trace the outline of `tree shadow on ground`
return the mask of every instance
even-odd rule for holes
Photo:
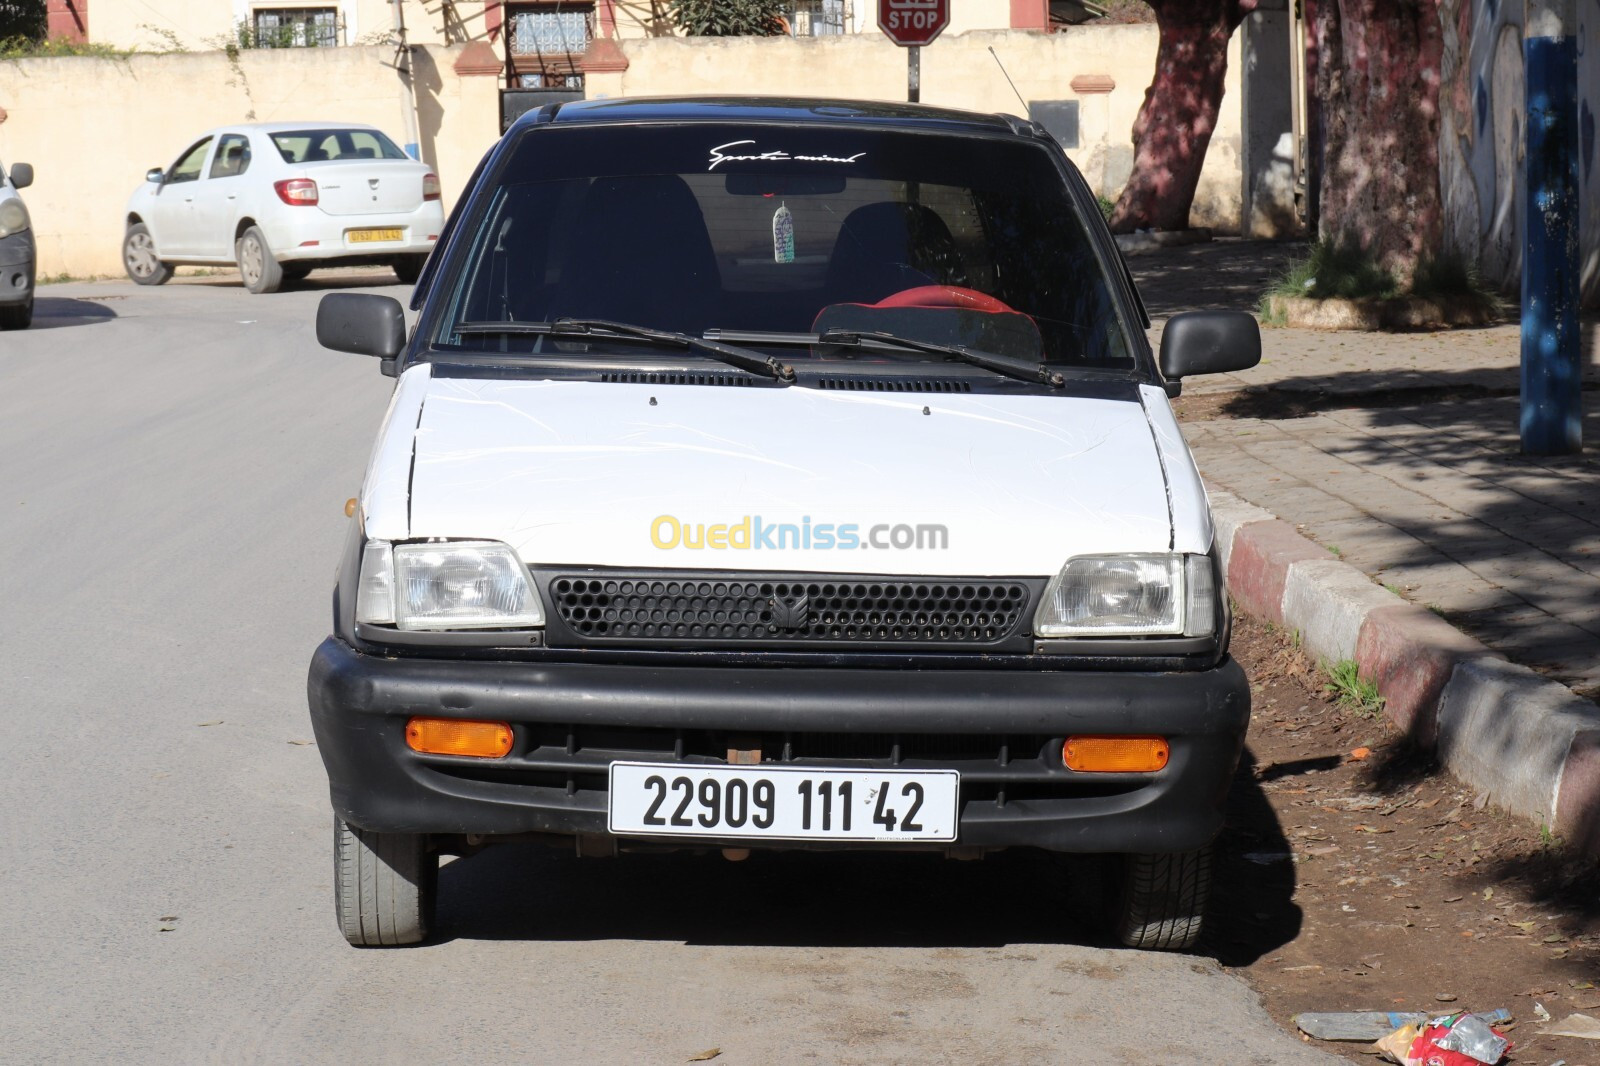
[[[1127,261],[1151,317],[1162,318],[1188,310],[1230,310],[1255,311],[1263,293],[1295,260],[1305,257],[1308,247],[1305,241],[1273,241],[1222,239],[1129,257]]]
[[[34,330],[63,328],[103,323],[119,317],[115,310],[98,302],[72,298],[35,296],[33,320],[30,329]]]
[[[1013,944],[1062,943],[1113,948],[1104,915],[1117,864],[1102,856],[1057,855],[1024,848],[998,853],[976,862],[954,862],[932,853],[756,852],[744,862],[727,862],[716,851],[627,854],[614,859],[577,859],[567,852],[533,845],[505,845],[449,862],[441,868],[436,941],[460,939],[576,941],[626,939],[720,945],[810,947],[1000,947]],[[1301,926],[1292,863],[1263,868],[1240,855],[1289,851],[1287,840],[1254,775],[1254,758],[1246,754],[1229,796],[1228,828],[1218,843],[1219,860],[1205,935],[1198,950],[1230,965],[1242,965],[1292,940]]]

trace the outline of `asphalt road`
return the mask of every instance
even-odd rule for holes
[[[39,297],[35,329],[0,335],[0,984],[0,1061],[159,1063],[678,1063],[720,1047],[719,1063],[1331,1063],[1280,1030],[1259,1010],[1248,988],[1207,959],[1106,949],[1086,916],[1092,896],[1070,866],[1038,857],[955,863],[929,857],[760,857],[741,864],[678,855],[583,861],[550,851],[499,849],[448,865],[441,874],[440,936],[415,950],[361,951],[345,946],[332,919],[330,811],[304,700],[305,664],[323,634],[346,497],[354,495],[391,385],[372,360],[320,350],[311,329],[319,289],[390,281],[374,273],[258,298],[223,278],[186,279],[155,291],[120,282],[51,285]]]

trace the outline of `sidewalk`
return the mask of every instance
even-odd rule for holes
[[[1343,333],[1265,328],[1263,364],[1245,373],[1194,380],[1175,406],[1212,493],[1262,508],[1403,599],[1433,612],[1499,654],[1594,699],[1600,690],[1600,392],[1585,392],[1585,454],[1570,457],[1524,458],[1518,446],[1520,330],[1516,325],[1420,334]],[[1233,240],[1171,249],[1129,260],[1157,326],[1167,314],[1200,307],[1253,309],[1257,296],[1300,246]],[[1585,383],[1600,388],[1600,328],[1587,320]],[[1389,600],[1357,589],[1352,626]],[[1286,572],[1291,560],[1312,560],[1323,553],[1273,540]],[[1472,655],[1469,641],[1441,659],[1453,670]],[[1574,743],[1587,743],[1598,718],[1576,720]],[[1437,718],[1443,680],[1422,713]],[[1600,835],[1600,810],[1587,809],[1584,821]],[[1532,817],[1554,817],[1555,799],[1539,811],[1519,810]],[[1529,720],[1519,730],[1541,734],[1548,723]],[[1319,593],[1326,599],[1341,579],[1329,575]],[[1524,706],[1530,688],[1509,701]],[[1591,706],[1567,697],[1566,709]],[[1431,740],[1431,725],[1413,730]],[[1493,792],[1493,782],[1467,782]]]

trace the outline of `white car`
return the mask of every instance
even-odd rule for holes
[[[444,225],[438,176],[427,165],[409,158],[383,132],[371,126],[326,122],[236,124],[211,130],[189,145],[168,168],[152,168],[127,205],[123,260],[128,276],[139,285],[159,285],[169,280],[176,265],[237,264],[246,287],[253,293],[271,292],[319,267],[377,263],[391,266],[403,283],[415,282]]]
[[[25,163],[14,164],[8,172],[0,162],[0,330],[25,330],[32,322],[36,264],[36,248],[29,214],[17,191],[32,184],[33,168]]]

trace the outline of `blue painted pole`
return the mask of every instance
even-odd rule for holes
[[[1521,442],[1525,455],[1577,454],[1582,448],[1580,347],[1578,313],[1580,295],[1576,0],[1527,0],[1524,47],[1526,97],[1525,214],[1521,308]]]

